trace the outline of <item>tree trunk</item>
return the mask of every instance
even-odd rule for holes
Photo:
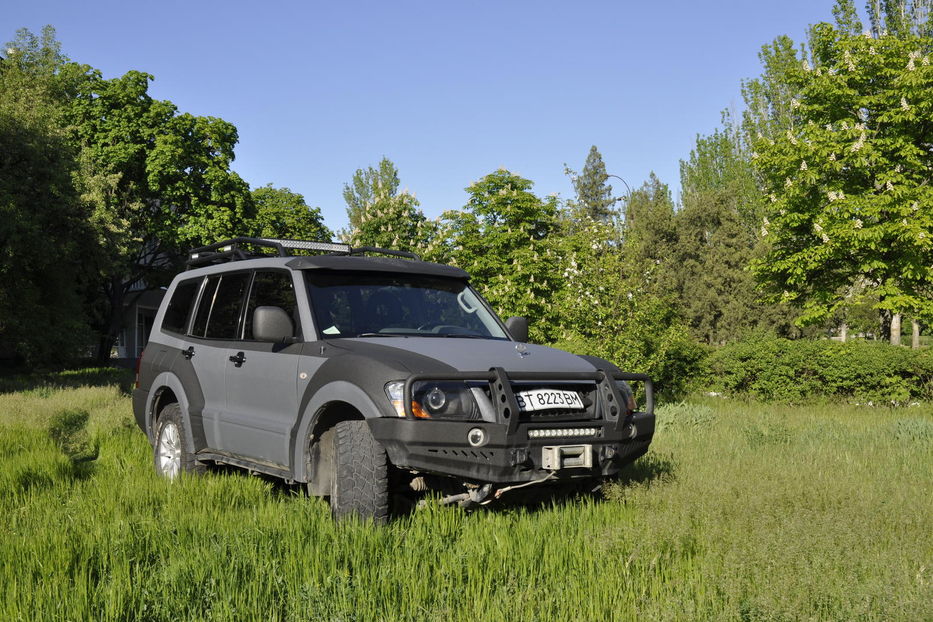
[[[901,345],[901,313],[892,313],[890,324],[890,345]]]
[[[847,323],[843,322],[840,327],[839,332],[840,340],[843,344],[847,341],[847,337],[848,327]]]
[[[106,364],[110,361],[111,351],[116,342],[122,327],[123,321],[124,291],[124,284],[121,278],[112,276],[106,291],[109,304],[108,315],[104,323],[106,330],[101,333],[98,346],[97,361],[102,364]]]
[[[912,330],[911,347],[914,349],[919,349],[920,345],[920,322],[916,319],[912,319]]]

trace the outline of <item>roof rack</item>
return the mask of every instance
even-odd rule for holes
[[[346,255],[381,254],[420,260],[419,256],[412,252],[395,250],[369,246],[355,248],[343,243],[267,238],[237,237],[190,250],[187,262],[188,268],[229,261],[235,261],[270,256],[264,253],[248,253],[241,247],[246,246],[262,247],[274,249],[276,256],[283,257],[293,256],[288,250],[314,251],[334,255]]]

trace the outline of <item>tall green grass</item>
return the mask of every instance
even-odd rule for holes
[[[653,449],[601,495],[577,497],[530,507],[503,507],[472,513],[434,505],[380,529],[354,522],[334,524],[324,502],[260,478],[227,472],[169,483],[154,476],[150,446],[131,422],[130,401],[117,386],[65,386],[53,383],[0,394],[0,620],[566,620],[933,620],[933,409],[927,406],[896,410],[824,406],[799,409],[703,400],[663,408]],[[78,468],[47,433],[56,413],[66,409],[90,411],[89,432],[99,446],[99,458]]]

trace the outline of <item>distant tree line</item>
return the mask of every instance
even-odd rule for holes
[[[573,198],[536,195],[532,181],[500,168],[469,184],[464,206],[427,219],[415,195],[402,189],[398,168],[387,158],[355,172],[344,188],[349,226],[337,235],[352,244],[413,250],[426,259],[463,266],[499,314],[527,316],[533,340],[611,358],[625,367],[654,374],[673,395],[698,368],[706,346],[719,346],[762,332],[788,338],[860,334],[900,341],[900,317],[911,319],[916,339],[933,317],[933,150],[933,81],[931,24],[926,2],[869,3],[866,33],[850,0],[836,1],[833,23],[813,26],[803,47],[782,36],[761,49],[762,76],[743,83],[744,111],[724,113],[722,127],[701,137],[680,167],[681,194],[675,202],[668,185],[653,174],[635,190],[616,191],[597,146],[591,148],[579,173],[564,165],[575,189]],[[49,28],[39,37],[22,30],[0,63],[0,235],[5,253],[0,256],[0,342],[13,343],[29,361],[48,361],[97,335],[101,357],[106,357],[118,331],[120,310],[142,283],[165,284],[187,248],[238,234],[326,239],[333,235],[300,194],[270,186],[252,189],[230,169],[237,129],[219,118],[192,116],[147,95],[149,75],[135,72],[107,81],[95,69],[66,60]],[[36,330],[36,326],[68,326],[64,331]]]

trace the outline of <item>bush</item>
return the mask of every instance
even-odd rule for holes
[[[933,399],[933,349],[913,350],[880,342],[855,341],[846,343],[823,340],[790,340],[761,335],[755,335],[745,340],[725,346],[713,352],[708,360],[707,385],[710,389],[730,395],[743,395],[767,401],[798,402],[815,397],[836,398],[849,398],[880,403],[902,403],[920,399]]]

